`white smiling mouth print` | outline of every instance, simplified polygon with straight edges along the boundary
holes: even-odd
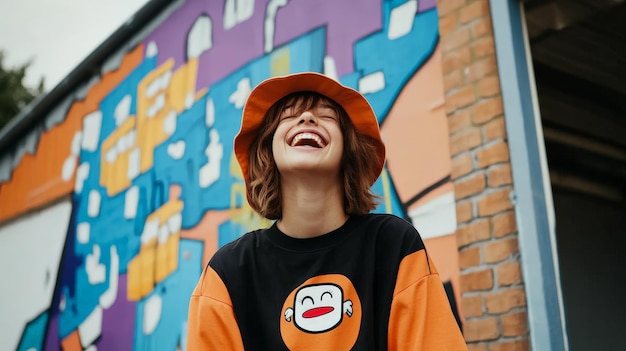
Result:
[[[326,142],[318,135],[309,132],[305,132],[296,135],[293,139],[289,145],[293,147],[298,146],[310,146],[318,148],[322,148],[326,146]]]

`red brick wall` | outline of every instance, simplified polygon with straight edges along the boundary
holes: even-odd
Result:
[[[509,151],[508,147],[488,0],[438,0],[447,116],[449,125],[452,172],[457,202],[457,238],[461,278],[462,310],[465,318],[464,334],[471,351],[526,351],[530,349],[525,292],[521,272],[518,245],[518,234],[514,213],[514,206],[509,196],[513,189]]]

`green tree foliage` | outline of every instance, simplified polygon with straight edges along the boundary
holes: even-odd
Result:
[[[26,63],[13,68],[4,67],[4,52],[0,49],[0,130],[26,106],[37,97],[43,93],[44,89],[44,81],[42,77],[37,88],[33,88],[25,86],[23,81],[31,62]]]

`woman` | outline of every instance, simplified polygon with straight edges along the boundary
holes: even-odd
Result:
[[[411,224],[393,215],[368,213],[376,207],[376,197],[369,190],[383,169],[385,152],[375,114],[366,99],[358,92],[323,75],[315,73],[300,73],[269,79],[259,84],[251,93],[244,108],[241,129],[235,140],[235,154],[243,172],[248,201],[253,209],[266,218],[276,220],[270,228],[256,230],[221,248],[210,261],[191,297],[188,321],[187,350],[467,350],[434,265],[427,254],[420,236]]]

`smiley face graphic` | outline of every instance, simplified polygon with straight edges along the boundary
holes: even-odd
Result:
[[[281,328],[281,334],[286,345],[291,349],[299,349],[301,345],[316,345],[322,349],[345,350],[350,350],[356,341],[359,332],[361,316],[360,300],[351,281],[346,276],[335,274],[317,276],[309,279],[294,290],[286,299],[283,308],[283,317],[280,324]]]
[[[296,292],[294,304],[293,308],[288,308],[285,312],[285,318],[289,322],[294,314],[295,316],[294,324],[303,331],[313,333],[324,332],[334,328],[341,323],[344,312],[350,317],[352,314],[352,302],[349,300],[343,301],[343,291],[340,286],[333,284],[306,285]]]

